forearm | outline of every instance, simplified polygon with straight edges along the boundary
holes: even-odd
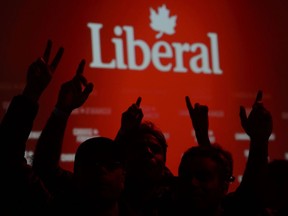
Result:
[[[119,130],[114,140],[119,146],[120,144],[120,151],[121,149],[120,155],[121,153],[124,161],[125,161],[133,155],[133,151],[131,151],[131,144],[136,144],[134,143],[133,142],[133,132],[131,131],[126,131],[119,129]]]
[[[33,167],[40,175],[42,171],[45,173],[49,172],[53,172],[57,170],[59,166],[60,157],[61,155],[63,142],[65,131],[69,116],[69,114],[66,115],[58,112],[54,110],[48,120],[38,140],[35,150],[33,163]]]
[[[208,131],[206,132],[195,131],[196,138],[199,146],[210,146],[211,144],[208,133]]]
[[[5,115],[4,116],[0,125],[0,135],[2,142],[3,140],[2,151],[4,152],[3,156],[7,160],[13,162],[23,161],[26,144],[28,138],[32,128],[34,120],[38,111],[38,104],[30,99],[23,95],[18,95],[13,98]]]
[[[268,141],[255,140],[251,140],[250,145],[249,151],[249,155],[247,161],[246,168],[243,177],[247,177],[247,179],[249,178],[254,179],[262,169],[267,165],[268,161]]]
[[[256,187],[261,177],[261,171],[264,169],[268,162],[268,141],[266,140],[258,140],[252,139],[250,143],[248,159],[247,160],[241,183],[239,187],[242,190],[251,190]]]

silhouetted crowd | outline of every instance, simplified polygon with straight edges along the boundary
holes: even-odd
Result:
[[[61,46],[53,59],[49,61],[53,41],[49,40],[43,55],[28,67],[26,84],[21,95],[14,96],[5,114],[1,120],[0,128],[1,148],[3,153],[1,157],[1,193],[2,197],[0,215],[84,215],[117,216],[163,216],[172,215],[187,216],[288,216],[288,161],[280,159],[268,161],[269,138],[272,132],[272,118],[270,113],[264,106],[262,100],[262,91],[258,91],[250,112],[247,116],[244,106],[240,106],[240,121],[243,129],[250,139],[249,154],[241,182],[235,191],[228,193],[230,183],[234,181],[232,155],[219,144],[210,142],[208,134],[209,123],[208,118],[208,106],[197,103],[192,104],[188,95],[185,99],[198,144],[187,149],[182,156],[178,169],[178,175],[174,176],[165,164],[167,145],[163,132],[152,122],[143,120],[144,116],[141,107],[141,96],[122,115],[120,128],[114,139],[106,137],[92,137],[80,144],[75,155],[73,172],[61,168],[59,164],[66,126],[71,112],[85,103],[93,89],[93,84],[87,81],[83,74],[86,60],[81,60],[73,78],[61,86],[56,104],[37,142],[32,165],[28,164],[24,156],[27,141],[38,111],[38,101],[51,80],[64,51]]]

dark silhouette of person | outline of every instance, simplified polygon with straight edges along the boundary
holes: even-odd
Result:
[[[125,171],[121,159],[121,153],[119,150],[119,145],[111,139],[103,137],[97,137],[91,138],[81,143],[76,152],[73,172],[63,169],[59,166],[59,162],[61,153],[66,126],[71,112],[85,103],[93,89],[93,84],[88,82],[83,75],[85,61],[81,60],[75,75],[71,80],[62,84],[55,107],[44,128],[36,145],[33,163],[33,168],[51,194],[54,196],[47,209],[48,214],[65,214],[69,213],[74,214],[88,215],[92,214],[101,215],[129,215],[121,201],[120,196],[124,187]]]
[[[195,215],[216,216],[223,214],[222,201],[227,194],[233,170],[233,164],[232,155],[227,151],[220,147],[219,145],[214,144],[209,146],[194,146],[185,151],[182,157],[178,170],[178,185],[176,195],[176,201],[177,211],[182,215]]]
[[[75,187],[68,188],[71,190],[62,190],[57,193],[50,191],[51,187],[46,187],[46,183],[31,166],[27,164],[24,156],[25,146],[35,118],[38,110],[38,100],[48,85],[63,53],[63,48],[60,48],[51,64],[48,64],[50,54],[53,43],[49,40],[43,56],[30,65],[27,74],[27,82],[22,94],[14,97],[0,124],[0,136],[3,141],[3,148],[5,155],[1,157],[3,176],[1,180],[1,193],[5,198],[1,211],[1,215],[48,215],[67,212],[76,213],[83,215],[93,213],[99,215],[122,215],[129,215],[119,209],[118,198],[124,186],[124,170],[120,158],[119,150],[119,145],[109,138],[99,137],[90,139],[81,144],[77,150],[75,164],[75,173],[70,185]],[[78,105],[84,102],[92,90],[93,85],[87,85],[82,93],[82,97],[78,97]],[[67,89],[62,85],[59,103],[70,104],[72,103],[62,101],[63,97],[68,100],[72,99],[66,95]],[[81,61],[77,71],[75,80],[80,79],[83,81],[81,75],[83,71],[85,61]],[[61,115],[63,110],[55,112]]]
[[[242,126],[251,139],[248,159],[243,178],[245,185],[250,191],[250,196],[247,202],[253,203],[253,207],[257,206],[256,211],[260,212],[259,215],[263,216],[270,215],[268,216],[287,215],[288,211],[287,205],[288,201],[287,195],[288,189],[287,179],[288,181],[288,164],[286,160],[277,159],[270,161],[268,160],[269,140],[273,127],[273,123],[271,114],[264,106],[262,99],[262,91],[259,91],[254,104],[253,105],[252,110],[247,118],[244,108],[241,106],[240,115]]]
[[[59,165],[65,131],[69,118],[73,110],[81,106],[85,103],[93,89],[93,84],[88,82],[87,81],[83,74],[85,63],[83,59],[79,65],[76,73],[72,79],[62,84],[58,94],[58,98],[55,107],[45,125],[36,144],[35,149],[32,166],[36,173],[40,176],[44,183],[51,193],[56,194],[71,187],[73,177],[73,173],[67,170],[62,169]]]
[[[122,147],[123,154],[125,159],[126,175],[124,194],[125,199],[133,212],[137,215],[159,215],[163,208],[166,208],[164,201],[170,189],[170,181],[173,181],[173,176],[169,169],[165,165],[166,159],[167,143],[164,135],[160,129],[151,121],[142,121],[143,117],[143,113],[140,107],[141,97],[139,97],[136,102],[129,107],[126,111],[122,113],[121,126],[115,139],[119,142]]]
[[[240,105],[240,114],[241,125],[243,129],[250,138],[249,151],[248,157],[242,178],[241,182],[235,191],[230,193],[225,200],[224,204],[225,208],[235,215],[249,215],[266,214],[264,209],[259,198],[260,193],[257,189],[259,184],[262,180],[262,173],[268,163],[268,150],[269,138],[272,132],[273,127],[273,123],[271,113],[265,108],[262,99],[263,93],[260,89],[256,96],[256,98],[252,106],[251,112],[247,115],[244,107]]]
[[[248,117],[243,106],[240,106],[240,113],[241,125],[250,138],[250,152],[241,183],[234,192],[227,194],[223,197],[221,207],[224,215],[256,215],[263,210],[257,197],[259,195],[256,189],[261,176],[261,172],[267,163],[268,159],[268,140],[272,131],[272,118],[270,112],[265,109],[262,102],[262,91],[258,91],[253,107]],[[186,97],[186,103],[195,132],[199,147],[200,146],[211,146],[208,135],[208,107],[197,103],[196,103],[194,108],[190,101],[189,97]],[[229,179],[230,182],[234,180],[232,173]]]
[[[73,173],[73,187],[69,189],[57,194],[51,203],[48,210],[49,214],[55,214],[100,215],[129,215],[128,213],[121,203],[120,197],[124,188],[125,174],[119,147],[120,147],[115,141],[109,138],[101,137],[94,137],[87,140],[80,144],[76,152]]]
[[[1,121],[0,128],[0,135],[2,146],[2,150],[4,153],[1,157],[2,171],[1,184],[1,195],[3,196],[3,200],[1,203],[1,215],[38,215],[43,213],[45,207],[50,201],[52,197],[43,184],[41,180],[27,163],[24,154],[27,140],[33,126],[33,123],[38,111],[38,100],[50,82],[64,51],[65,50],[61,47],[50,64],[48,64],[52,45],[52,43],[49,39],[43,56],[39,58],[29,66],[27,73],[26,84],[22,93],[14,97],[9,105],[8,109]]]

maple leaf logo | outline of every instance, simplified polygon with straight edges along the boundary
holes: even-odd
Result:
[[[165,4],[158,8],[158,13],[152,8],[150,8],[150,21],[151,19],[150,27],[154,30],[158,32],[159,32],[156,36],[157,39],[161,38],[164,33],[170,35],[174,34],[175,32],[174,28],[175,28],[177,16],[175,15],[171,17],[169,17],[169,15],[170,11],[167,9]]]

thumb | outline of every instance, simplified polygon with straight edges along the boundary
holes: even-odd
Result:
[[[78,107],[83,105],[89,96],[93,89],[94,85],[92,83],[88,83],[85,88],[81,95],[80,100],[78,102],[79,104],[77,105]]]
[[[142,98],[140,97],[138,97],[136,103],[137,106],[140,107],[140,102],[141,104]]]
[[[242,106],[240,106],[240,110],[239,115],[240,115],[241,125],[245,132],[247,133],[247,122],[248,120],[245,108]]]
[[[204,105],[202,105],[201,108],[204,112],[205,114],[208,113],[208,106]]]
[[[88,98],[89,94],[93,91],[94,86],[93,83],[88,83],[85,87],[84,91],[83,92],[84,97]]]

